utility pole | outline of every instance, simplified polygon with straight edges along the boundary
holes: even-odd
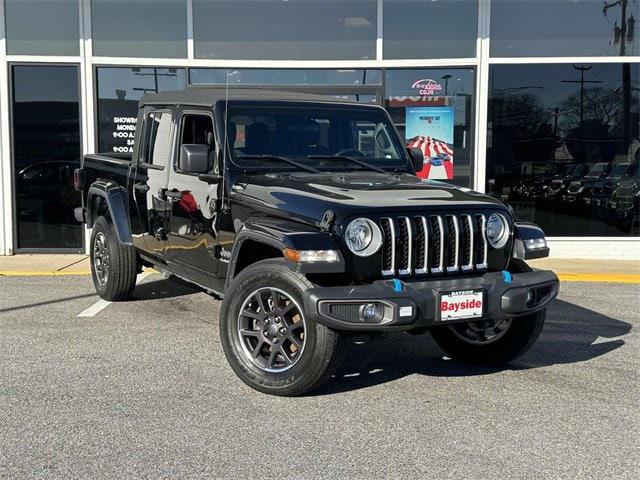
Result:
[[[580,122],[579,126],[580,136],[579,138],[580,142],[579,150],[580,154],[580,157],[582,157],[583,150],[584,136],[584,104],[585,84],[590,83],[603,83],[602,81],[590,80],[585,80],[585,72],[591,70],[593,66],[591,65],[587,67],[574,65],[573,68],[580,71],[581,75],[580,80],[562,80],[563,83],[580,83]],[[580,158],[581,162],[585,159]]]
[[[560,115],[560,111],[558,106],[552,109],[553,111],[554,122],[553,131],[553,143],[552,162],[554,162],[555,164],[556,158],[556,150],[558,146],[557,141],[558,135],[557,137],[558,129],[558,119]]]
[[[443,81],[444,79],[445,97],[448,96],[448,82],[451,77],[452,79],[452,75],[448,74],[442,76]]]
[[[630,119],[631,97],[631,64],[627,62],[622,64],[622,89],[623,113],[622,146],[623,150],[627,148],[630,141]],[[626,53],[626,45],[627,39],[634,39],[633,30],[635,26],[635,20],[632,16],[627,19],[627,12],[628,0],[618,0],[609,2],[605,1],[603,8],[603,15],[606,17],[608,10],[613,7],[620,6],[621,12],[621,17],[619,41],[619,55],[623,57]],[[617,23],[614,27],[614,42],[616,37]],[[631,31],[628,31],[628,27],[631,27]]]
[[[159,76],[167,76],[174,77],[178,75],[176,69],[170,68],[167,73],[159,73],[157,68],[152,68],[153,72],[151,73],[143,73],[140,68],[133,67],[132,70],[133,74],[139,76],[154,76],[154,88],[133,88],[133,90],[138,91],[142,91],[145,93],[153,92],[155,93],[159,93]]]

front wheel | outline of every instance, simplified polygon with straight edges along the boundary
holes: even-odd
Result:
[[[304,290],[312,286],[304,276],[289,269],[283,260],[263,260],[240,272],[230,287],[221,306],[220,321],[220,335],[226,357],[236,374],[249,386],[264,393],[285,396],[300,395],[318,388],[328,380],[338,366],[343,354],[345,343],[342,335],[314,322],[305,315],[302,297]]]
[[[543,327],[545,320],[545,310],[525,316],[495,321],[484,320],[448,325],[443,325],[431,328],[430,332],[436,343],[450,358],[471,364],[488,365],[499,365],[507,363],[524,354],[536,341]]]

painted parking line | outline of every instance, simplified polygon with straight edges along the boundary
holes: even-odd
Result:
[[[79,317],[92,317],[94,316],[112,303],[112,302],[105,300],[101,299],[77,315]]]
[[[113,302],[101,299],[89,307],[78,314],[77,317],[92,317],[94,316],[104,309],[109,306]],[[143,279],[156,272],[152,270],[147,270],[138,276],[136,281],[136,285],[139,285]]]
[[[0,270],[0,277],[27,276],[74,276],[89,275],[91,274],[90,270],[74,271],[48,271],[26,270],[22,271],[18,270]]]
[[[623,283],[640,284],[640,274],[619,274],[597,273],[571,273],[561,272],[556,274],[561,281],[580,282],[611,283]]]

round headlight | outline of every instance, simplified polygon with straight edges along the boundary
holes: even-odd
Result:
[[[498,249],[504,247],[509,238],[509,229],[507,221],[502,215],[494,213],[488,219],[486,225],[486,232],[487,238],[492,247]]]
[[[356,255],[361,256],[369,256],[376,252],[380,247],[382,242],[382,235],[378,226],[370,220],[365,218],[357,218],[349,223],[345,231],[345,242],[350,251]]]

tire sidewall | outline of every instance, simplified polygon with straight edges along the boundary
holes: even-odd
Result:
[[[112,280],[113,269],[111,263],[117,254],[114,250],[113,245],[113,241],[110,235],[110,230],[108,221],[104,217],[100,216],[95,221],[92,231],[90,243],[90,263],[92,278],[94,286],[100,297],[106,296],[108,291],[109,285]],[[109,266],[109,273],[107,281],[103,286],[98,280],[94,262],[95,246],[95,241],[96,237],[99,233],[103,233],[105,237],[109,254],[110,265]]]
[[[326,327],[313,322],[303,310],[305,324],[305,346],[300,358],[290,369],[280,372],[267,372],[261,369],[245,356],[242,343],[237,331],[238,316],[246,298],[256,290],[265,287],[280,289],[288,294],[303,309],[303,292],[312,285],[285,266],[285,262],[273,261],[263,261],[244,270],[232,283],[222,304],[220,318],[220,332],[222,344],[230,364],[238,376],[250,386],[270,393],[279,390],[283,393],[290,389],[296,389],[298,385],[315,383],[320,364],[327,361],[320,346],[327,331]]]
[[[122,266],[121,250],[119,247],[119,241],[113,225],[106,217],[100,216],[95,221],[91,236],[90,255],[91,270],[93,283],[98,294],[101,298],[111,301],[118,299],[122,296],[122,292],[118,290],[121,278],[118,278],[123,275]],[[107,281],[104,285],[101,285],[97,277],[95,269],[94,260],[95,238],[99,232],[104,234],[107,243],[107,247],[109,255],[109,269]]]

